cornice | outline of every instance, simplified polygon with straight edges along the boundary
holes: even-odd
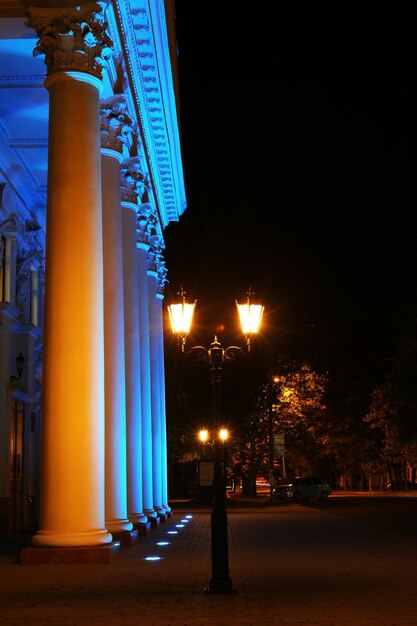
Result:
[[[170,221],[177,221],[186,207],[179,134],[173,83],[171,74],[170,55],[164,20],[163,5],[156,0],[113,0],[114,9],[117,16],[118,40],[124,62],[129,86],[131,90],[140,131],[143,151],[150,172],[155,203],[159,214],[162,228],[166,227]],[[115,41],[115,34],[111,31],[110,35]]]

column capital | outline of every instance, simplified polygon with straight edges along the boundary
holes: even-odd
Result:
[[[18,216],[15,212],[11,212],[5,219],[0,222],[0,235],[7,236],[12,236],[16,237],[18,228]]]
[[[158,293],[162,294],[166,283],[168,282],[167,278],[167,270],[163,256],[163,252],[165,248],[164,242],[162,236],[158,235],[154,235],[150,237],[151,246],[148,255],[148,272],[152,272],[157,278],[157,287]]]
[[[157,265],[157,296],[162,297],[164,292],[165,284],[169,282],[167,278],[168,271],[166,267],[165,262],[161,257]]]
[[[105,0],[81,6],[56,8],[32,7],[28,8],[29,17],[26,24],[34,29],[39,37],[33,53],[35,57],[44,53],[48,76],[57,72],[78,71],[92,74],[101,80],[103,67],[112,54],[113,43],[106,33],[107,24],[104,20],[104,10],[107,5]]]
[[[100,125],[101,147],[107,149],[116,151],[122,154],[124,147],[132,144],[132,136],[136,128],[136,123],[129,113],[128,108],[128,98],[125,94],[120,94],[101,100],[100,105]]]
[[[122,200],[140,205],[147,202],[149,183],[148,175],[143,173],[141,161],[140,157],[131,157],[124,160],[121,164],[120,174],[121,188],[121,196]]]
[[[150,237],[155,233],[157,220],[151,205],[150,203],[145,203],[139,206],[137,214],[137,243],[148,249],[151,245]]]

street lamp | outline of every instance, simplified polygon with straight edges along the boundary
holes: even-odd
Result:
[[[225,445],[229,436],[229,432],[227,428],[221,428],[216,432],[210,432],[205,428],[198,432],[198,438],[202,445],[202,449],[200,453],[200,458],[198,464],[199,495],[205,499],[208,494],[210,487],[212,492],[214,464],[214,451],[216,443],[216,438],[224,445]],[[226,465],[223,461],[223,469],[225,480],[227,475],[226,470]]]
[[[198,437],[201,442],[205,444],[208,442],[209,438],[209,431],[206,429],[201,429],[198,434]],[[223,441],[225,441],[228,439],[229,435],[228,429],[224,428],[220,428],[217,434],[218,434],[218,438]]]
[[[196,301],[190,305],[185,299],[185,293],[182,288],[178,294],[181,298],[180,303],[167,306],[173,333],[177,335],[180,341],[181,349],[184,353],[195,355],[198,361],[208,362],[212,385],[212,432],[222,430],[220,398],[222,368],[224,363],[234,361],[236,357],[245,351],[239,346],[222,347],[216,336],[208,349],[202,346],[194,346],[186,351],[186,343],[187,337],[190,332]],[[216,438],[213,442],[214,461],[213,474],[213,507],[211,515],[211,533],[212,575],[208,586],[204,591],[208,593],[219,594],[231,593],[235,591],[229,574],[228,551],[227,513],[226,504],[226,487],[224,467],[224,444],[220,438]],[[252,304],[250,300],[253,293],[249,288],[246,302],[242,304],[236,304],[248,353],[250,350],[252,337],[259,332],[264,306]]]

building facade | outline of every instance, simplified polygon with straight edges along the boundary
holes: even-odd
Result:
[[[164,261],[164,230],[171,221],[177,221],[186,207],[178,123],[173,6],[161,0],[114,0],[87,2],[5,0],[0,5],[0,530],[36,529],[32,546],[46,548],[108,547],[118,536],[147,529],[168,513],[162,302],[167,270]]]

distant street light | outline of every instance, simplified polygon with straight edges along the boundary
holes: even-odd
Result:
[[[208,439],[208,434],[209,436],[208,430],[204,429],[199,431],[199,439],[204,443],[206,443]]]
[[[182,298],[179,303],[168,306],[168,310],[173,333],[177,335],[180,341],[181,349],[184,353],[195,355],[198,361],[208,362],[212,385],[212,404],[213,408],[212,423],[212,432],[219,431],[219,437],[213,440],[214,463],[213,472],[213,507],[211,515],[211,529],[212,575],[206,593],[223,594],[235,592],[229,573],[225,470],[224,469],[224,442],[227,437],[227,430],[223,428],[221,421],[221,409],[220,402],[221,378],[223,363],[234,361],[237,355],[244,352],[243,348],[236,346],[222,347],[216,336],[208,349],[202,346],[193,346],[189,350],[185,349],[187,337],[190,332],[196,301],[190,304],[185,301],[185,293],[182,289],[178,295]],[[259,332],[264,306],[250,303],[253,292],[249,290],[246,303],[240,304],[236,303],[243,334],[245,338],[247,352],[251,350],[251,339]],[[209,433],[205,432],[204,437],[208,437]]]

